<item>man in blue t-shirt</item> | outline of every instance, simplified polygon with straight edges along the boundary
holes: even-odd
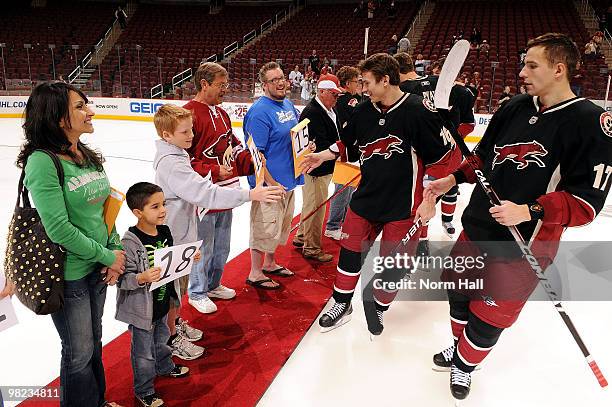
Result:
[[[298,123],[299,113],[291,101],[285,98],[286,80],[283,72],[276,62],[268,62],[259,70],[259,77],[265,95],[252,105],[245,116],[243,125],[246,142],[251,136],[256,146],[266,159],[266,169],[265,184],[283,186],[287,192],[283,199],[273,203],[253,202],[251,206],[250,227],[251,271],[245,283],[260,289],[279,289],[280,285],[264,274],[285,277],[294,275],[291,271],[277,264],[274,258],[276,248],[287,241],[294,210],[294,188],[303,184],[303,176],[295,177],[290,129]],[[255,176],[248,176],[251,188],[255,188]]]

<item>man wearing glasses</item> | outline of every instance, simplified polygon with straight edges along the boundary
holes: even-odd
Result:
[[[216,63],[207,62],[200,65],[194,76],[197,95],[183,107],[193,112],[193,126],[194,138],[192,146],[188,151],[192,159],[192,168],[202,176],[210,175],[213,182],[226,187],[240,188],[239,176],[249,175],[254,171],[250,153],[233,134],[229,115],[220,105],[228,88],[228,74],[225,68]],[[218,308],[210,298],[230,299],[236,296],[235,290],[219,284],[229,254],[231,237],[232,209],[206,211],[206,208],[199,208],[201,220],[198,225],[198,238],[203,241],[201,249],[203,261],[197,263],[190,275],[189,286],[189,303],[201,313],[213,313]]]
[[[300,117],[300,121],[308,118],[310,122],[308,126],[309,141],[316,143],[316,151],[326,150],[339,140],[339,130],[340,126],[335,108],[340,91],[338,78],[334,75],[329,74],[320,76],[317,86],[317,94],[304,109]],[[322,228],[325,216],[325,210],[318,210],[314,215],[301,223],[293,242],[295,246],[302,248],[302,253],[305,258],[327,263],[333,259],[332,255],[323,251],[321,245]],[[316,209],[327,197],[335,162],[330,160],[304,177],[302,216],[306,216]]]
[[[291,101],[286,98],[286,79],[279,65],[273,61],[262,66],[259,72],[259,77],[264,93],[251,107],[245,116],[243,125],[246,142],[251,138],[266,160],[266,169],[265,184],[270,185],[282,186],[287,192],[284,198],[273,203],[253,202],[251,206],[250,221],[250,233],[251,269],[246,283],[258,289],[273,290],[281,287],[278,283],[265,275],[280,277],[289,277],[293,275],[291,271],[277,264],[274,257],[277,246],[287,241],[294,210],[294,188],[304,183],[303,176],[295,177],[290,129],[298,123],[299,113]],[[250,187],[255,188],[255,176],[249,176]]]

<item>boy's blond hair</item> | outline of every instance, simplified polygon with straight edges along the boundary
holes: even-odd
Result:
[[[181,107],[171,104],[163,104],[154,115],[154,124],[159,137],[163,139],[163,132],[165,131],[172,134],[175,130],[180,120],[193,117],[191,111]]]

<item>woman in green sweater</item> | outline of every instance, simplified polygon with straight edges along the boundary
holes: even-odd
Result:
[[[120,239],[114,228],[109,236],[103,215],[103,205],[110,192],[110,184],[102,166],[103,157],[78,140],[82,134],[94,132],[91,120],[94,114],[87,105],[87,98],[82,92],[68,84],[60,82],[42,83],[34,89],[26,105],[24,128],[26,140],[17,159],[17,165],[25,169],[25,181],[49,238],[66,249],[64,307],[51,316],[61,339],[62,347],[60,378],[61,392],[61,406],[107,406],[116,404],[106,402],[104,369],[102,364],[101,323],[107,284],[113,285],[124,270],[125,257],[120,244]],[[39,149],[49,150],[59,157],[64,173],[64,187],[60,187],[57,171],[50,157]]]

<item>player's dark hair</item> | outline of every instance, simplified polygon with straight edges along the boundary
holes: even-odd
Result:
[[[36,149],[44,149],[55,153],[69,156],[77,166],[82,167],[92,166],[101,171],[104,160],[101,154],[89,148],[79,140],[76,146],[83,155],[83,160],[70,150],[71,143],[60,123],[63,119],[65,127],[71,128],[70,117],[70,92],[76,92],[87,104],[88,100],[84,93],[72,85],[58,81],[40,83],[33,90],[27,102],[24,115],[25,119],[22,127],[25,134],[25,141],[22,146],[16,162],[17,166],[21,168],[25,167],[28,158]]]
[[[408,53],[404,52],[400,52],[393,55],[394,59],[399,63],[400,74],[407,74],[414,71],[414,64],[412,58]]]
[[[265,64],[260,68],[258,76],[259,80],[262,84],[266,82],[267,78],[266,75],[268,71],[280,68],[279,64],[273,61],[272,61]]]
[[[567,72],[567,78],[569,82],[578,68],[580,60],[580,50],[576,44],[568,35],[560,33],[547,33],[529,40],[527,44],[527,50],[533,47],[539,46],[543,47],[550,66],[551,66],[557,63],[562,63],[566,66]]]
[[[163,192],[162,188],[155,184],[147,182],[138,182],[130,187],[127,192],[126,197],[127,204],[130,210],[136,209],[143,210],[149,199],[152,195],[159,192]]]
[[[352,66],[342,66],[338,71],[336,75],[339,81],[340,87],[346,87],[347,83],[354,78],[358,78],[359,74],[359,70]]]
[[[362,73],[367,72],[371,72],[376,79],[377,82],[381,81],[384,76],[389,75],[389,84],[396,86],[400,85],[400,79],[399,75],[400,71],[399,64],[392,56],[386,53],[378,53],[371,56],[364,61],[360,62],[359,68]]]

